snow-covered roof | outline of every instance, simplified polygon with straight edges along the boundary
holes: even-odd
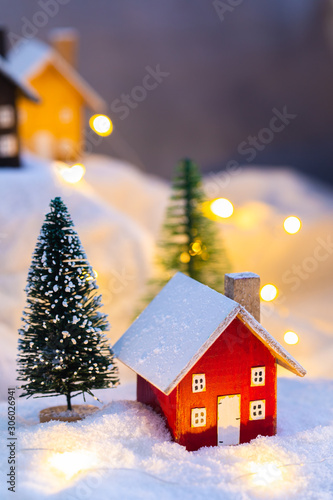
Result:
[[[27,98],[33,101],[37,102],[39,99],[37,93],[31,88],[29,84],[23,82],[19,75],[16,71],[14,66],[4,58],[0,55],[0,73],[2,74],[16,86],[21,93],[23,95]]]
[[[50,64],[55,67],[58,72],[76,89],[90,108],[97,112],[103,112],[106,108],[106,103],[95,91],[78,73],[75,68],[68,63],[59,53],[50,46],[39,40],[35,39],[26,40],[19,45],[14,47],[8,55],[9,60],[17,73],[21,78],[27,81],[40,73]]]
[[[259,275],[251,272],[245,272],[241,273],[228,273],[226,276],[233,278],[235,280],[240,280],[254,278],[260,278]]]
[[[299,376],[304,376],[306,371],[242,306],[225,296],[186,276],[181,273],[177,273],[147,307],[118,341],[113,348],[118,359],[164,393],[169,394],[215,341],[223,332],[233,319],[237,317],[250,328],[252,332],[271,352],[275,357],[278,363]]]

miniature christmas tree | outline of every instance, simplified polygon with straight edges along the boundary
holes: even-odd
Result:
[[[149,299],[153,298],[156,294],[176,272],[180,271],[188,276],[221,292],[223,291],[224,274],[230,270],[230,266],[221,238],[218,233],[214,222],[206,218],[203,213],[202,205],[205,200],[201,180],[201,174],[196,164],[188,159],[183,159],[177,165],[172,187],[172,193],[166,215],[166,219],[162,231],[161,239],[158,244],[157,266],[159,276],[152,280],[149,292]]]
[[[104,332],[109,327],[106,315],[98,311],[101,305],[101,296],[96,293],[97,287],[92,267],[90,266],[65,204],[58,196],[50,203],[51,211],[46,216],[35,250],[28,276],[27,292],[27,306],[23,314],[24,327],[19,330],[19,380],[25,382],[21,387],[24,391],[23,396],[32,396],[38,394],[49,396],[66,395],[68,411],[72,409],[71,398],[79,394],[91,393],[92,388],[99,389],[117,385],[118,381],[117,369],[113,360],[113,353],[108,345]]]

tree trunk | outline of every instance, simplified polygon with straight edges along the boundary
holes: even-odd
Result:
[[[69,392],[66,396],[67,402],[67,408],[70,412],[72,410],[71,401],[71,397]]]

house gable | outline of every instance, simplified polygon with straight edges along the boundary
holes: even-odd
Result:
[[[18,103],[21,112],[20,129],[22,137],[26,146],[33,150],[35,149],[34,140],[36,132],[42,131],[46,131],[51,134],[57,140],[65,139],[70,141],[79,152],[79,144],[81,140],[82,106],[82,97],[74,87],[55,69],[53,65],[49,64],[45,66],[43,72],[35,76],[31,82],[38,92],[41,97],[41,103],[37,108],[29,102],[22,100]],[[68,121],[63,121],[61,114],[63,110],[67,110],[69,117]],[[54,156],[59,156],[56,150]]]
[[[18,75],[25,80],[32,82],[32,80],[43,73],[50,64],[72,85],[81,96],[86,105],[96,112],[103,112],[106,108],[106,103],[74,68],[51,47],[39,40],[33,39],[23,43],[18,47],[14,47],[10,53],[9,58]]]
[[[219,396],[240,395],[240,442],[246,442],[255,438],[258,434],[267,435],[275,435],[276,427],[276,360],[269,350],[251,331],[239,318],[235,318],[228,326],[223,333],[197,362],[180,382],[177,388],[178,392],[177,417],[174,437],[179,444],[184,444],[190,450],[198,449],[203,443],[207,446],[217,446],[217,404]],[[265,400],[265,419],[250,421],[250,401]],[[199,427],[191,427],[191,411],[196,408],[205,408],[206,425]],[[258,366],[265,367],[265,384],[260,386],[251,386],[251,369]],[[206,390],[201,392],[193,392],[192,381],[196,373],[205,375],[206,385]]]

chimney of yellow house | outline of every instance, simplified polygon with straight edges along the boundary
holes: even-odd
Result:
[[[58,28],[52,30],[49,35],[49,40],[53,48],[72,66],[77,67],[78,38],[79,39],[77,30],[73,28]]]

